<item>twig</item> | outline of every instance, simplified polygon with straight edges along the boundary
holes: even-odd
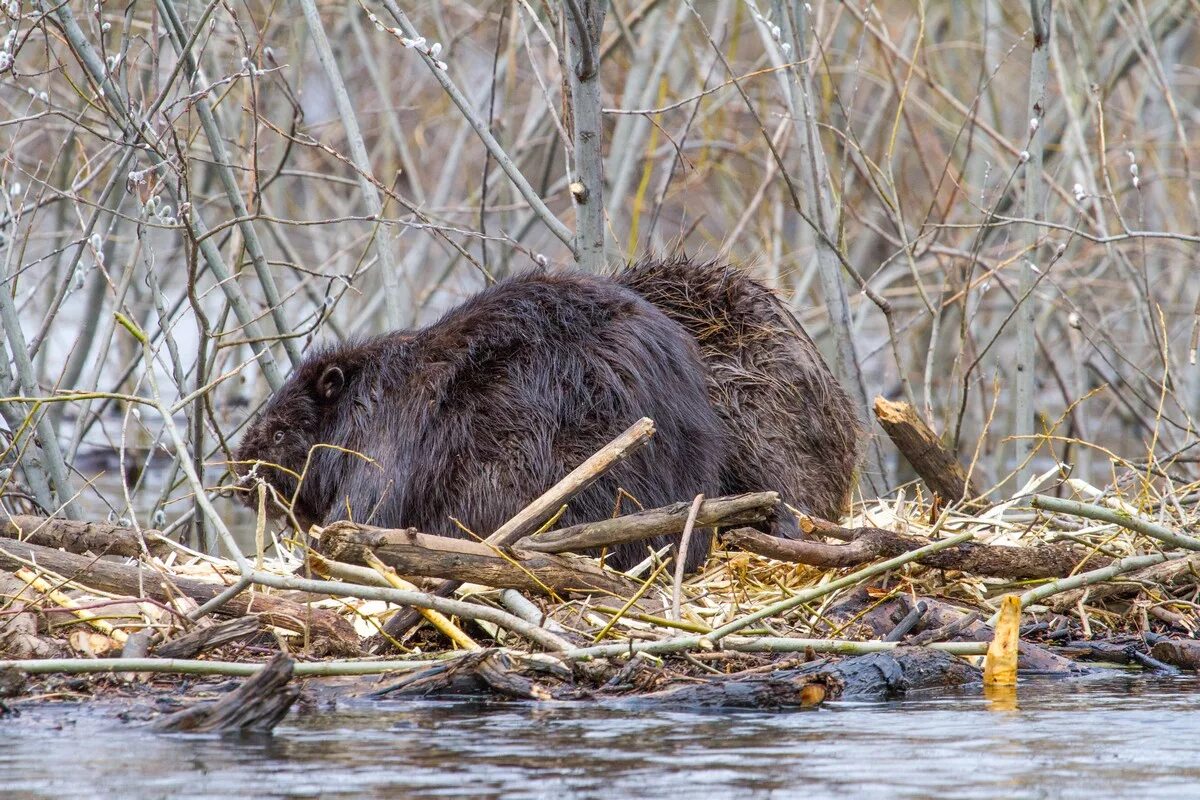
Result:
[[[690,542],[700,508],[704,498],[704,494],[698,494],[691,505],[682,535],[677,554],[672,589],[672,616],[674,620],[680,621],[682,588]]]
[[[383,202],[375,185],[364,176],[374,174],[356,114],[327,37],[314,0],[301,0],[304,18],[314,44],[316,52],[330,86],[346,135],[351,157],[356,167],[360,192],[368,213],[377,218],[382,217],[384,210]],[[395,240],[388,226],[380,225],[373,238],[375,252],[383,273],[385,311],[388,327],[394,330],[404,327],[404,318],[401,303],[401,277],[394,259]]]

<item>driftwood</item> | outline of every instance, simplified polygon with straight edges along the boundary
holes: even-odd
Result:
[[[693,682],[632,698],[632,703],[692,707],[770,709],[819,705],[822,701],[847,699],[870,700],[898,699],[914,692],[945,689],[979,682],[980,671],[957,657],[939,651],[922,648],[903,647],[888,651],[847,658],[836,662],[819,661],[794,670],[781,670],[744,676],[735,674],[703,682]]]
[[[392,696],[411,697],[479,696],[486,695],[522,700],[580,699],[586,695],[574,685],[574,675],[571,668],[557,660],[537,658],[510,651],[492,649],[475,651],[455,659],[402,677],[397,681],[371,692],[370,696],[375,699]]]
[[[1121,664],[1136,664],[1160,674],[1176,674],[1180,671],[1176,666],[1158,659],[1150,652],[1145,642],[1139,637],[1119,637],[1114,639],[1078,641],[1069,641],[1056,649],[1059,653],[1075,659],[1099,661]]]
[[[253,635],[263,629],[257,614],[234,618],[203,627],[197,627],[191,631],[159,645],[154,650],[155,656],[161,658],[190,659],[203,652],[227,643]]]
[[[556,513],[577,494],[585,489],[610,469],[646,444],[655,431],[653,420],[642,418],[571,472],[484,540],[488,544],[502,546],[510,545],[535,531]],[[372,652],[379,652],[390,647],[391,641],[398,641],[422,618],[415,609],[403,609],[386,622],[383,636],[373,637],[370,648]],[[461,581],[446,580],[431,592],[439,597],[448,597],[461,586]]]
[[[34,544],[80,554],[89,553],[130,557],[137,557],[146,552],[158,557],[166,557],[172,550],[172,544],[156,530],[143,529],[140,534],[132,528],[108,523],[80,521],[32,516],[13,516],[0,520],[0,538],[17,539]]]
[[[808,540],[787,540],[769,536],[753,529],[742,528],[724,533],[725,540],[746,550],[778,560],[801,563],[822,568],[850,567],[880,558],[890,558],[931,544],[929,539],[870,527],[846,529],[822,520],[806,517],[801,520],[801,527],[806,532],[847,540],[847,544],[837,545]],[[1076,545],[1059,543],[1025,547],[967,542],[924,557],[920,562],[925,567],[961,571],[979,575],[1015,579],[1031,579],[1072,575],[1084,561],[1089,569],[1107,565],[1112,560]]]
[[[692,502],[681,502],[667,506],[611,519],[581,524],[565,528],[533,534],[521,541],[521,548],[528,551],[550,553],[575,552],[613,546],[663,535],[681,534],[685,527]],[[779,504],[779,495],[773,492],[764,492],[703,500],[701,504],[694,525],[698,528],[721,526],[743,526],[765,521]]]
[[[359,565],[367,563],[366,556],[370,552],[401,574],[451,579],[457,581],[550,594],[606,594],[623,598],[631,596],[639,588],[634,582],[615,573],[605,571],[582,560],[570,560],[554,555],[513,550],[503,555],[495,548],[483,543],[424,534],[411,529],[398,530],[377,528],[339,521],[326,527],[320,538],[320,550],[334,560]]]
[[[576,664],[574,671],[563,665],[498,651],[476,652],[448,664],[431,667],[375,692],[374,695],[437,697],[485,696],[526,700],[589,700],[624,706],[667,706],[674,707],[771,709],[814,706],[831,699],[882,699],[902,697],[914,691],[943,689],[980,681],[980,670],[949,654],[922,648],[906,647],[844,659],[815,661],[794,669],[753,670],[702,680],[689,679],[643,694],[638,684],[662,681],[662,674],[655,672],[646,682],[629,673],[645,669],[644,662],[636,658],[627,668],[604,683],[605,674],[588,674]]]
[[[1151,655],[1156,659],[1186,670],[1200,670],[1200,641],[1193,639],[1166,639],[1155,643],[1151,649]]]
[[[265,733],[271,731],[286,714],[300,694],[300,688],[290,683],[293,673],[294,661],[281,652],[239,687],[218,701],[200,704],[162,718],[153,725],[153,729],[164,732],[223,732]]]
[[[916,472],[935,493],[948,502],[955,502],[976,498],[978,493],[959,461],[944,445],[940,439],[908,403],[890,401],[879,395],[874,402],[874,411],[881,426]],[[978,501],[967,505],[982,506]]]
[[[0,569],[15,570],[23,566],[22,560],[35,562],[41,567],[98,590],[133,597],[147,597],[167,603],[175,596],[184,595],[201,604],[215,597],[226,588],[221,584],[164,575],[141,563],[126,564],[68,553],[24,542],[0,539]],[[228,616],[242,616],[256,612],[264,623],[298,633],[308,633],[317,654],[344,656],[361,656],[360,638],[350,623],[331,611],[313,608],[270,595],[245,591],[230,600],[216,613]]]

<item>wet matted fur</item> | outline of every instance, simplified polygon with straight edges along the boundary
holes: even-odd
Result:
[[[836,521],[846,511],[858,458],[862,426],[851,402],[794,315],[777,295],[742,271],[717,262],[694,262],[683,255],[637,262],[614,276],[617,281],[636,291],[690,331],[701,348],[710,396],[726,427],[731,448],[722,477],[722,493],[773,490],[797,509]],[[798,536],[794,519],[785,514],[775,527],[776,534]]]
[[[236,455],[237,462],[270,462],[299,473],[312,450],[312,459],[292,510],[303,525],[349,519],[387,527],[413,527],[432,534],[485,537],[643,415],[653,419],[657,429],[652,441],[575,498],[560,525],[611,517],[621,489],[647,508],[719,493],[726,450],[725,427],[710,402],[697,345],[690,334],[644,298],[604,277],[539,271],[507,279],[475,295],[424,329],[397,332],[315,352],[295,370],[245,435]],[[647,542],[618,546],[609,561],[626,569],[647,555]],[[286,498],[296,492],[295,478],[261,465],[257,470]],[[710,546],[709,535],[694,535],[688,556],[689,569],[703,562]],[[372,458],[372,462],[338,449],[316,445],[334,445]],[[658,548],[672,540],[659,538],[649,543]]]

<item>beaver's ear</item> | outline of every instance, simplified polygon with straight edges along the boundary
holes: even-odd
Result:
[[[335,365],[327,366],[318,379],[316,386],[316,391],[319,398],[328,401],[333,400],[341,394],[345,385],[345,375],[341,367]]]

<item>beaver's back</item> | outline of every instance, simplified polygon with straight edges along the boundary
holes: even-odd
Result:
[[[835,520],[846,510],[858,456],[861,424],[853,405],[794,315],[773,292],[741,271],[716,262],[693,262],[684,257],[642,260],[614,276],[622,284],[633,289],[691,332],[701,348],[710,395],[727,428],[732,447],[722,477],[722,492],[777,490],[786,501],[804,511]]]

